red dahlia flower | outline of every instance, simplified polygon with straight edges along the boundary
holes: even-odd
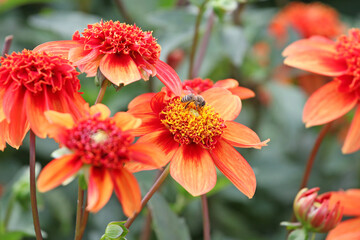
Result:
[[[116,21],[104,21],[90,25],[80,34],[78,31],[74,33],[72,40],[57,41],[44,43],[36,47],[33,51],[46,51],[55,54],[59,54],[69,59],[76,66],[89,77],[95,76],[98,70],[111,82],[118,86],[122,84],[126,85],[141,79],[148,80],[150,76],[156,76],[172,91],[176,94],[180,94],[181,90],[181,82],[175,71],[168,65],[159,59],[161,50],[160,46],[156,41],[151,32],[143,32],[139,27],[130,25]]]
[[[276,37],[282,43],[287,37],[287,29],[291,27],[303,38],[307,38],[316,35],[332,38],[336,37],[343,32],[345,28],[339,19],[339,15],[336,10],[329,6],[318,2],[308,4],[300,2],[291,2],[274,17],[270,24],[269,29],[270,33]]]
[[[303,115],[303,119],[307,127],[324,124],[334,120],[344,115],[356,106],[357,106],[360,98],[360,29],[351,29],[348,36],[340,36],[336,42],[330,40],[319,36],[315,36],[310,38],[297,41],[288,46],[283,53],[286,58],[284,62],[287,65],[315,73],[335,78],[329,83],[328,83],[313,93],[305,105]],[[342,148],[342,153],[351,153],[360,149],[360,107],[356,112]]]
[[[141,193],[136,178],[127,169],[127,164],[133,162],[154,168],[159,167],[158,159],[162,159],[164,157],[161,151],[158,151],[152,144],[138,143],[133,144],[134,138],[132,131],[141,125],[141,120],[133,116],[129,113],[123,112],[116,113],[114,117],[109,118],[110,110],[104,105],[98,104],[91,107],[87,113],[80,120],[75,120],[68,114],[59,113],[54,111],[49,111],[45,114],[53,124],[51,128],[51,136],[63,146],[61,150],[65,154],[46,165],[40,174],[37,182],[38,190],[44,192],[52,189],[58,186],[69,178],[82,171],[88,183],[88,201],[87,210],[94,212],[99,211],[109,200],[114,189],[118,198],[122,205],[125,215],[130,216],[140,210]]]
[[[195,196],[207,193],[215,186],[217,176],[215,166],[243,193],[250,198],[253,196],[257,184],[253,170],[247,162],[233,147],[252,148],[260,148],[267,145],[268,140],[261,142],[257,134],[245,126],[233,121],[239,115],[241,108],[240,98],[224,88],[211,88],[201,93],[206,102],[205,106],[198,108],[192,103],[185,107],[187,103],[181,101],[181,97],[177,96],[171,97],[167,96],[165,92],[158,93],[149,101],[148,95],[143,95],[133,100],[129,105],[129,112],[142,119],[143,123],[135,132],[140,135],[144,135],[137,142],[144,143],[155,143],[166,155],[163,165],[170,161],[170,175],[190,193]],[[130,168],[136,171],[143,169],[134,163]]]
[[[1,56],[0,63],[0,148],[2,151],[6,142],[14,148],[18,148],[21,144],[29,128],[38,136],[42,138],[46,138],[48,127],[48,122],[43,113],[48,110],[71,113],[75,118],[80,116],[86,103],[78,92],[80,88],[80,84],[77,77],[78,73],[69,62],[69,61],[58,56],[52,56],[42,52],[36,52],[24,50],[20,53],[13,53],[5,58]]]
[[[331,192],[330,205],[332,206],[339,201],[344,211],[344,216],[355,216],[355,218],[348,219],[344,221],[340,222],[338,226],[328,233],[326,240],[356,240],[360,239],[360,189],[350,189],[346,191]]]

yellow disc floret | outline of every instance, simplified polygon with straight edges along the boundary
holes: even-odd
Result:
[[[182,103],[179,97],[174,97],[167,105],[160,114],[161,121],[169,130],[174,136],[174,140],[182,144],[189,144],[193,143],[202,145],[206,149],[213,149],[219,138],[223,132],[223,130],[226,126],[218,113],[216,113],[213,107],[207,104],[203,107],[197,109],[194,103],[192,103],[185,107],[186,103]]]

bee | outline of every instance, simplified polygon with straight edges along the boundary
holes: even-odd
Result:
[[[185,95],[185,96],[181,98],[181,102],[185,103],[186,102],[188,103],[185,105],[185,109],[192,101],[195,104],[197,111],[199,106],[201,109],[201,107],[205,106],[206,102],[202,96],[201,95],[197,95],[193,93],[189,93],[191,94]]]

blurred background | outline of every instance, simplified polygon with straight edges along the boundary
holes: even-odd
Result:
[[[208,195],[212,236],[213,240],[273,240],[286,239],[286,230],[278,224],[291,218],[292,202],[298,190],[306,161],[321,127],[306,128],[302,122],[302,110],[308,95],[330,79],[283,67],[281,52],[291,42],[307,36],[310,30],[323,30],[328,25],[324,23],[330,18],[332,33],[326,36],[334,39],[349,28],[360,26],[360,1],[350,0],[343,1],[331,0],[321,2],[331,7],[326,9],[322,19],[321,11],[313,13],[323,20],[307,20],[306,10],[299,5],[293,10],[289,10],[290,1],[284,0],[237,1],[227,0],[210,0],[200,25],[200,44],[214,10],[215,16],[207,49],[198,76],[216,81],[228,78],[237,79],[242,86],[252,89],[256,94],[255,98],[244,100],[242,112],[237,120],[257,132],[262,140],[270,138],[272,142],[261,150],[239,150],[254,169],[257,179],[257,188],[254,198],[250,200],[240,192],[223,176],[219,173],[217,185]],[[189,58],[198,6],[203,0],[57,0],[0,0],[0,47],[8,34],[14,36],[10,52],[31,49],[40,44],[49,41],[70,39],[76,30],[82,31],[87,25],[104,20],[117,20],[138,26],[145,30],[152,31],[162,48],[161,59],[173,66],[182,80],[188,79]],[[200,198],[192,197],[169,177],[166,182],[132,226],[127,239],[150,239],[169,240],[202,239],[202,222]],[[0,238],[5,240],[34,239],[29,196],[28,167],[28,138],[18,151],[8,146],[0,155],[0,224],[4,221],[5,216],[11,208],[7,234]],[[319,151],[308,186],[321,188],[321,192],[360,187],[360,168],[359,153],[345,155],[341,154],[341,145],[352,117],[351,113],[334,123]],[[49,240],[73,239],[74,233],[77,190],[77,180],[69,184],[38,196],[41,227]],[[127,105],[133,98],[142,93],[161,90],[161,81],[153,79],[149,82],[139,81],[125,87],[118,92],[113,88],[109,88],[103,102],[114,112],[127,110]],[[84,239],[99,240],[110,221],[126,220],[118,200],[114,197],[99,213],[90,215]],[[50,139],[37,139],[37,154],[38,170],[51,160],[51,153],[59,146]],[[83,96],[90,104],[95,101],[99,88],[93,79],[80,74]],[[156,170],[136,175],[145,194],[156,176]],[[318,235],[316,239],[324,239],[326,235]],[[146,218],[151,211],[151,222]],[[151,231],[145,230],[150,223]]]

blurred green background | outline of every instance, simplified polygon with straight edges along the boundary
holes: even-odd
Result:
[[[293,199],[297,192],[305,164],[317,135],[321,127],[306,129],[301,120],[302,111],[307,95],[297,85],[280,83],[273,74],[274,69],[282,64],[281,48],[277,46],[267,30],[270,21],[287,0],[248,2],[239,17],[241,21],[234,21],[234,13],[225,13],[221,19],[216,18],[209,44],[199,76],[216,80],[234,78],[257,93],[257,97],[243,101],[243,109],[237,121],[252,128],[263,139],[271,138],[269,146],[259,150],[238,149],[240,153],[245,157],[253,168],[257,178],[257,189],[253,199],[248,199],[220,174],[215,189],[208,194],[212,236],[213,240],[274,240],[285,239],[286,231],[278,223],[290,219]],[[10,51],[20,51],[25,48],[31,49],[44,42],[71,38],[76,30],[82,31],[87,25],[102,20],[118,20],[139,26],[144,30],[151,30],[162,48],[161,59],[165,61],[173,49],[181,49],[185,56],[177,70],[181,79],[187,78],[189,52],[191,46],[197,9],[192,3],[181,5],[187,1],[164,0],[124,0],[121,7],[113,0],[7,0],[0,0],[0,45],[8,34],[15,36]],[[127,239],[141,239],[147,214],[151,210],[152,220],[151,239],[168,240],[202,239],[202,221],[200,199],[191,196],[169,177],[163,186],[132,226]],[[12,211],[8,227],[9,232],[0,236],[1,240],[34,239],[28,189],[28,139],[18,151],[9,147],[0,153],[0,221],[4,220],[7,210],[11,207]],[[309,187],[320,186],[321,192],[360,187],[360,168],[359,153],[342,155],[338,135],[343,125],[336,125],[321,146],[310,178]],[[73,239],[77,190],[77,180],[69,184],[38,196],[41,225],[49,240]],[[127,109],[127,104],[135,97],[152,89],[159,90],[162,86],[158,79],[153,79],[151,87],[148,82],[138,81],[117,92],[109,87],[103,102],[114,112]],[[126,219],[117,200],[115,196],[99,213],[90,215],[84,238],[91,240],[100,239],[108,223]],[[349,27],[360,27],[360,17],[358,13],[360,2],[353,0],[329,0],[324,2],[334,7],[340,14],[341,19]],[[50,139],[37,139],[37,158],[39,169],[51,160],[50,154],[59,147]],[[91,104],[95,101],[99,89],[92,78],[88,78],[80,74],[83,97]],[[260,40],[270,45],[269,62],[265,67],[257,62],[253,47]],[[155,171],[136,174],[145,194],[156,175]],[[205,31],[207,20],[210,14],[208,9],[200,26],[201,34]],[[289,42],[300,38],[291,28]],[[11,198],[16,198],[14,206],[8,206]],[[324,239],[324,235],[318,235],[316,239]],[[192,0],[195,4],[202,1]]]

